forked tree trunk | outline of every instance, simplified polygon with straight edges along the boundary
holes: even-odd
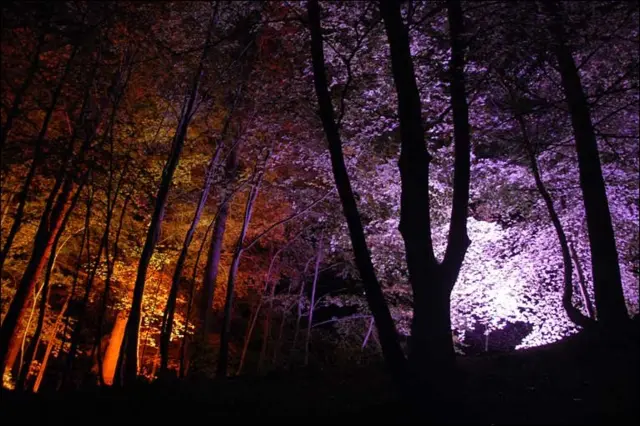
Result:
[[[451,384],[454,361],[450,314],[450,295],[456,280],[469,243],[466,228],[469,189],[470,141],[464,74],[463,15],[459,1],[448,1],[447,6],[451,47],[450,76],[455,148],[453,202],[448,242],[442,263],[438,263],[433,250],[430,215],[429,191],[429,164],[432,157],[427,153],[421,114],[421,104],[410,52],[408,31],[402,20],[399,2],[380,2],[381,10],[390,46],[393,76],[398,96],[398,111],[401,135],[401,151],[399,165],[402,183],[400,228],[405,244],[407,262],[414,301],[414,313],[411,330],[409,364],[413,382],[427,386],[428,395],[435,399],[446,397]]]

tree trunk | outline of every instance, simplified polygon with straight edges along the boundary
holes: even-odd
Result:
[[[33,292],[34,287],[51,252],[54,237],[61,224],[64,213],[69,207],[69,200],[73,186],[73,179],[67,169],[68,163],[73,153],[77,130],[85,120],[85,115],[89,102],[93,80],[96,74],[101,55],[98,54],[93,66],[89,81],[85,88],[82,106],[77,125],[67,147],[66,159],[58,172],[54,186],[50,192],[34,240],[31,256],[14,297],[0,329],[0,371],[4,371],[7,367],[12,365],[15,360],[9,359],[16,354],[15,346],[19,344],[18,337],[18,331],[24,317],[29,295]],[[87,129],[75,169],[79,169],[89,149],[100,120],[96,119]],[[80,191],[90,171],[83,171],[80,176]]]
[[[109,295],[111,279],[113,275],[114,268],[118,255],[118,247],[126,211],[129,202],[133,193],[133,189],[126,197],[124,200],[114,241],[112,251],[112,256],[110,260],[107,256],[107,268],[101,309],[99,315],[96,341],[101,343],[103,332],[103,321],[107,311],[107,304]],[[97,355],[99,377],[103,380],[105,376],[103,371],[104,361],[102,358],[101,348],[98,346],[98,357]],[[113,384],[113,373],[111,377]],[[117,363],[117,355],[116,357],[116,365]],[[102,384],[106,384],[104,381]]]
[[[589,318],[584,316],[572,303],[573,289],[573,268],[568,241],[559,217],[556,211],[550,194],[547,190],[542,179],[538,164],[529,135],[524,117],[518,113],[516,117],[522,134],[529,159],[530,167],[535,181],[536,187],[544,202],[557,235],[561,250],[563,260],[564,272],[563,283],[564,281],[564,288],[562,302],[565,310],[570,320],[575,324],[582,327],[589,327],[594,322]]]
[[[21,226],[25,208],[30,188],[37,168],[43,159],[42,150],[43,145],[48,128],[64,84],[70,71],[72,62],[78,50],[78,46],[75,46],[67,62],[63,73],[53,93],[51,104],[47,110],[39,133],[35,143],[33,158],[28,172],[21,190],[18,194],[18,205],[13,217],[13,222],[0,253],[0,277],[7,256],[12,245],[13,241]]]
[[[109,202],[106,218],[105,229],[100,239],[100,243],[93,267],[90,271],[85,286],[85,290],[78,314],[78,318],[73,330],[71,338],[71,345],[67,359],[67,377],[72,370],[75,357],[80,341],[81,333],[89,303],[90,297],[97,272],[101,262],[102,254],[108,247],[108,239],[110,227],[110,223],[113,215],[113,207],[115,204],[115,198],[113,204]]]
[[[590,110],[575,62],[566,41],[566,34],[559,6],[554,2],[543,2],[551,16],[552,22],[550,27],[554,41],[553,45],[558,63],[563,87],[569,109],[575,140],[579,168],[580,184],[583,194],[592,260],[592,269],[597,317],[598,321],[607,329],[614,331],[628,321],[628,317],[622,288],[617,249],[596,138],[590,114]]]
[[[0,371],[4,371],[7,367],[12,365],[14,361],[9,359],[7,355],[12,352],[19,343],[18,330],[25,316],[28,303],[29,294],[33,293],[34,288],[49,256],[50,256],[55,236],[59,229],[66,211],[74,207],[74,202],[69,203],[73,183],[71,179],[67,179],[49,215],[43,215],[34,239],[34,247],[28,264],[0,329]],[[82,190],[82,182],[78,191]]]
[[[589,297],[586,286],[587,286],[582,267],[579,257],[576,252],[572,244],[570,242],[569,246],[571,253],[572,258],[575,264],[576,270],[578,274],[579,281],[578,282],[581,295],[584,305],[590,319],[595,319],[595,315],[593,306]]]
[[[109,386],[113,385],[118,360],[127,322],[128,316],[125,311],[120,311],[117,316],[111,333],[109,339],[107,348],[102,363],[102,380],[105,385]]]
[[[398,96],[398,111],[401,135],[401,151],[399,163],[402,185],[400,231],[404,239],[409,276],[414,298],[414,313],[411,330],[409,363],[412,379],[419,384],[428,384],[428,395],[436,399],[448,396],[445,387],[450,389],[455,357],[451,333],[450,306],[450,295],[456,280],[469,243],[466,228],[469,189],[470,141],[464,74],[463,15],[459,1],[447,1],[451,49],[450,76],[455,148],[453,204],[448,242],[442,263],[438,263],[433,250],[430,216],[429,189],[429,165],[431,158],[426,149],[419,91],[416,82],[410,50],[409,35],[401,16],[399,3],[382,1],[380,7],[390,45],[393,76]]]
[[[191,279],[191,286],[188,303],[187,310],[185,317],[185,331],[181,342],[180,355],[179,378],[184,378],[186,373],[188,360],[188,350],[187,339],[189,324],[193,307],[193,302],[197,288],[196,283],[196,278],[198,270],[198,267],[201,255],[207,240],[207,237],[215,221],[215,217],[211,222],[205,233],[196,258]]]
[[[67,210],[60,227],[56,234],[53,244],[52,251],[53,255],[49,257],[45,278],[41,292],[40,306],[37,325],[24,357],[26,364],[23,368],[21,365],[20,371],[16,385],[16,389],[24,389],[31,367],[37,355],[37,351],[40,343],[42,331],[46,314],[46,307],[48,303],[49,295],[49,286],[50,280],[55,264],[59,252],[68,240],[73,234],[67,238],[60,248],[57,247],[73,210],[78,200],[81,191],[77,191],[72,202],[73,207]]]
[[[355,199],[345,164],[342,149],[342,144],[328,87],[325,69],[325,62],[323,48],[323,39],[320,22],[320,10],[317,0],[311,0],[307,2],[311,37],[311,49],[315,88],[323,127],[328,141],[333,173],[347,223],[355,257],[356,264],[364,284],[369,307],[375,317],[380,336],[385,360],[390,369],[398,376],[404,376],[405,358],[399,343],[396,328],[375,273]]]
[[[242,227],[236,245],[233,258],[230,266],[227,284],[227,289],[225,302],[223,323],[220,340],[220,352],[219,356],[216,377],[221,378],[226,377],[228,364],[228,355],[230,336],[230,330],[232,311],[233,306],[235,281],[237,276],[239,265],[243,251],[244,238],[248,229],[252,214],[254,204],[259,192],[268,159],[268,154],[264,161],[263,169],[259,171],[254,184],[248,195]]]
[[[82,258],[85,247],[87,248],[87,259],[90,259],[90,226],[92,213],[93,199],[93,191],[91,191],[86,202],[86,209],[84,221],[84,231],[77,257],[75,263],[75,269],[72,281],[71,290],[69,297],[69,301],[73,302],[75,298],[80,271],[82,264]],[[62,355],[66,342],[67,330],[70,326],[70,311],[67,311],[64,321],[63,336],[62,334],[60,356]],[[63,368],[59,375],[59,379],[56,386],[56,390],[60,389],[66,376],[66,370]]]
[[[315,266],[313,283],[312,284],[312,288],[308,318],[307,331],[305,343],[305,352],[304,365],[308,367],[309,359],[309,350],[311,338],[311,331],[313,319],[313,313],[315,306],[315,300],[317,284],[319,273],[319,267],[322,259],[323,239],[323,233],[321,233],[320,238],[318,243],[317,256]]]
[[[41,384],[43,378],[47,367],[49,358],[56,341],[57,331],[67,309],[69,302],[72,299],[70,294],[66,299],[52,327],[51,332],[45,353],[37,375],[32,389],[33,393],[37,393]],[[61,350],[62,353],[62,347]]]
[[[161,182],[156,198],[154,211],[139,263],[138,271],[134,288],[131,310],[127,324],[124,345],[123,373],[125,383],[132,383],[136,380],[138,372],[138,345],[141,316],[142,301],[148,267],[158,239],[163,221],[170,188],[174,173],[178,165],[190,121],[192,117],[200,79],[203,72],[204,62],[209,51],[211,38],[217,14],[217,2],[213,9],[211,16],[204,48],[200,60],[188,97],[185,101],[185,107],[173,139],[171,152],[163,170]]]
[[[168,373],[168,351],[173,325],[175,310],[179,287],[179,283],[182,277],[182,271],[186,260],[187,254],[209,194],[223,141],[230,118],[229,114],[215,152],[211,159],[205,175],[205,180],[200,198],[197,205],[191,225],[186,234],[180,254],[176,264],[172,280],[170,291],[165,309],[161,328],[160,347],[160,355],[161,359],[160,364],[161,375]]]
[[[232,187],[237,177],[238,157],[239,143],[235,143],[226,164],[226,189],[216,216],[213,233],[206,261],[203,282],[203,295],[200,315],[202,322],[200,333],[201,338],[205,339],[211,329],[213,303],[214,299],[220,260],[222,252],[224,235],[233,191]]]

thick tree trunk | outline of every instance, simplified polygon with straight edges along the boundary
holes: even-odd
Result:
[[[125,332],[126,325],[128,318],[126,311],[120,311],[117,316],[111,333],[109,337],[108,345],[102,363],[101,371],[102,377],[102,381],[105,385],[109,386],[113,385],[119,355]]]
[[[449,306],[449,298],[469,243],[466,231],[466,226],[469,180],[469,130],[464,77],[463,46],[460,38],[463,30],[463,18],[459,2],[449,1],[448,6],[452,53],[450,65],[451,87],[451,97],[454,125],[455,155],[453,204],[448,244],[442,264],[438,264],[433,250],[430,219],[429,186],[429,165],[431,158],[426,149],[421,113],[420,97],[416,82],[410,50],[408,32],[401,18],[400,5],[394,2],[380,2],[381,10],[390,45],[393,75],[398,95],[398,107],[401,135],[401,151],[399,163],[402,183],[400,228],[405,244],[407,262],[414,299],[414,313],[411,332],[409,364],[413,375],[420,381],[429,380],[433,383],[444,383],[452,370],[454,359]]]
[[[554,46],[564,91],[569,109],[574,135],[579,167],[580,185],[582,189],[592,258],[592,270],[597,318],[604,327],[612,331],[627,322],[628,318],[622,287],[617,249],[595,133],[590,114],[590,108],[583,89],[578,71],[570,49],[567,44],[563,20],[558,5],[550,1],[544,3],[551,16],[552,21],[550,29],[554,39]]]
[[[232,311],[235,292],[235,283],[243,250],[244,240],[248,229],[252,214],[255,201],[258,195],[264,174],[268,157],[267,155],[263,169],[259,171],[254,184],[248,196],[245,211],[244,218],[241,230],[237,240],[233,258],[230,266],[227,284],[227,289],[225,302],[223,323],[220,340],[220,351],[217,368],[217,372],[216,377],[221,378],[226,377],[228,365],[228,356],[230,337],[230,330]]]
[[[459,1],[447,1],[451,50],[450,70],[451,104],[453,115],[455,149],[453,201],[448,242],[442,263],[438,263],[433,250],[430,216],[429,189],[429,165],[431,158],[426,149],[420,97],[413,68],[408,31],[402,20],[399,3],[382,1],[380,7],[390,45],[392,70],[398,97],[398,109],[401,137],[401,149],[399,165],[402,184],[400,230],[404,240],[410,282],[413,290],[414,312],[411,329],[409,363],[412,382],[418,385],[416,398],[425,390],[432,400],[447,400],[453,388],[453,373],[455,357],[451,333],[450,306],[450,294],[457,279],[469,242],[466,227],[469,189],[470,151],[470,137],[464,75],[463,15]],[[433,415],[445,414],[437,403]]]
[[[124,200],[122,209],[120,214],[118,226],[113,244],[111,260],[107,255],[107,271],[104,286],[105,286],[102,299],[102,303],[99,314],[96,341],[101,343],[103,332],[103,321],[107,311],[107,306],[111,282],[116,261],[117,261],[118,253],[119,241],[123,227],[124,219],[128,204],[133,194],[133,189],[126,197]],[[104,364],[100,347],[98,347],[98,353],[97,358],[99,375],[102,381],[105,376],[102,371]],[[104,381],[102,384],[106,384]]]
[[[314,84],[320,110],[321,119],[328,141],[334,177],[346,219],[354,252],[356,264],[364,284],[368,305],[375,318],[381,341],[385,360],[390,369],[398,376],[404,376],[405,358],[399,343],[396,328],[375,273],[366,241],[362,224],[344,160],[340,135],[335,119],[335,115],[329,92],[327,81],[323,48],[323,39],[320,22],[320,10],[317,0],[311,0],[307,2],[311,37],[311,49],[314,78]]]
[[[134,288],[131,310],[127,325],[124,346],[123,372],[125,384],[132,383],[136,380],[138,372],[138,347],[142,302],[148,267],[160,233],[172,180],[179,161],[190,121],[192,117],[199,84],[210,45],[211,38],[217,14],[217,2],[213,9],[211,16],[204,48],[200,60],[188,97],[185,101],[185,107],[172,142],[171,152],[163,170],[161,181],[156,198],[154,211],[139,263],[137,276]]]

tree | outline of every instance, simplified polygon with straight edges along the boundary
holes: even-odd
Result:
[[[430,157],[426,150],[421,114],[420,98],[413,69],[408,33],[401,17],[399,3],[381,2],[381,10],[390,45],[393,75],[398,95],[398,111],[401,135],[401,153],[399,163],[402,181],[402,194],[400,231],[405,242],[407,262],[414,300],[414,314],[412,322],[409,363],[412,371],[420,380],[431,382],[431,389],[435,391],[446,383],[454,360],[450,315],[450,295],[458,276],[469,241],[466,227],[469,191],[470,157],[470,136],[464,74],[464,35],[463,13],[459,2],[450,0],[447,4],[451,46],[450,77],[452,110],[453,114],[455,150],[453,203],[448,243],[442,264],[437,262],[432,243],[429,200],[429,167]]]
[[[544,6],[550,15],[550,31],[554,39],[553,45],[571,118],[580,173],[580,183],[582,190],[589,234],[589,239],[592,256],[592,271],[598,320],[609,330],[616,330],[628,320],[622,288],[617,249],[614,234],[596,138],[588,104],[572,54],[567,45],[561,10],[555,2],[545,2]]]
[[[212,33],[216,21],[218,10],[218,2],[212,9],[209,25],[207,29],[205,45],[189,92],[184,100],[183,109],[173,140],[171,152],[163,170],[162,178],[156,198],[153,217],[149,227],[139,264],[131,310],[127,323],[121,359],[123,365],[125,383],[133,383],[138,375],[138,345],[141,316],[141,309],[145,283],[148,266],[160,233],[171,183],[179,161],[187,132],[193,113],[200,80],[204,66],[204,61],[208,54],[210,48]]]
[[[367,299],[376,323],[386,361],[391,371],[400,377],[404,376],[404,355],[398,342],[398,338],[394,323],[386,303],[375,273],[367,245],[362,225],[344,161],[339,131],[335,121],[335,115],[328,89],[326,76],[322,34],[320,22],[320,9],[317,1],[311,0],[307,3],[309,25],[311,36],[311,49],[315,89],[323,127],[329,144],[333,174],[347,222],[352,245],[357,265],[366,290]]]

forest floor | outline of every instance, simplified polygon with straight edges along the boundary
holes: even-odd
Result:
[[[227,424],[232,423],[329,424],[380,424],[425,423],[411,416],[395,394],[390,381],[380,368],[369,367],[353,368],[347,370],[300,371],[264,377],[243,377],[203,383],[181,382],[171,385],[149,384],[127,390],[87,390],[70,393],[43,393],[31,395],[2,391],[0,403],[0,421],[4,424],[15,424],[21,422],[51,424],[63,423],[168,424]],[[552,345],[508,354],[460,357],[461,383],[454,407],[448,408],[447,424],[639,424],[640,416],[639,370],[640,364],[638,339],[640,335],[637,325],[625,343],[605,343],[603,339],[582,333]],[[428,401],[423,408],[428,411]]]

